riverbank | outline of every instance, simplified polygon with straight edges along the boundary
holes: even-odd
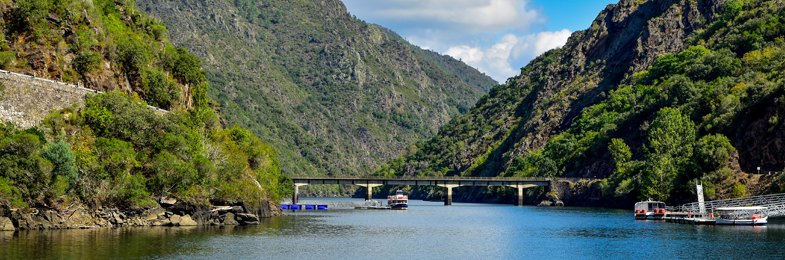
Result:
[[[126,207],[96,200],[85,203],[81,202],[73,202],[68,207],[58,210],[42,207],[34,207],[23,209],[0,209],[0,231],[30,230],[72,229],[154,226],[196,226],[209,225],[213,226],[234,225],[256,225],[260,223],[260,219],[283,215],[280,209],[273,203],[262,201],[263,207],[252,207],[243,202],[233,202],[218,200],[211,201],[211,205],[200,205],[188,202],[180,202],[173,198],[159,198],[155,207]]]

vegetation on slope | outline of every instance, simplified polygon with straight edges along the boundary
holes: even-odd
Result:
[[[18,130],[11,123],[0,126],[0,207],[16,207],[37,206],[64,207],[75,199],[87,200],[96,199],[131,205],[150,205],[154,197],[173,196],[205,204],[211,199],[241,200],[253,204],[266,199],[277,202],[286,186],[279,178],[281,166],[274,149],[263,143],[249,131],[238,127],[222,129],[219,116],[209,106],[208,83],[201,68],[201,61],[183,49],[173,47],[166,39],[167,30],[162,24],[137,12],[133,2],[21,0],[2,4],[5,40],[0,55],[3,68],[71,82],[102,90],[121,89],[131,94],[114,91],[88,97],[83,108],[75,106],[53,113],[38,127]],[[170,113],[157,114],[148,108],[147,104],[174,110]]]
[[[169,25],[172,40],[205,60],[205,70],[212,85],[209,94],[219,105],[228,122],[244,127],[279,149],[284,172],[288,174],[353,175],[367,174],[411,143],[434,135],[441,124],[466,111],[495,81],[454,59],[411,46],[390,31],[351,17],[341,2],[336,0],[198,1],[176,1],[138,0],[139,8],[152,16],[158,17]]]
[[[101,0],[89,2],[83,1],[21,0],[2,4],[4,41],[0,45],[0,68],[81,85],[93,89],[105,91],[116,90],[135,93],[152,105],[166,109],[193,108],[196,102],[205,102],[208,84],[201,69],[201,62],[184,49],[174,47],[166,40],[168,32],[163,24],[136,11],[133,1],[111,1]]]
[[[280,165],[275,156],[276,152],[246,130],[236,127],[222,130],[215,114],[209,110],[193,110],[162,115],[154,113],[140,100],[119,92],[108,93],[89,97],[84,108],[72,107],[51,114],[40,127],[23,130],[16,129],[7,123],[0,134],[0,204],[17,207],[31,205],[67,206],[69,198],[97,199],[130,203],[135,206],[153,204],[152,197],[173,196],[205,204],[212,198],[257,202],[260,198],[280,200],[278,179]]]
[[[600,183],[605,198],[619,198],[628,202],[640,199],[675,200],[692,197],[695,181],[703,181],[708,199],[747,196],[744,183],[749,179],[741,170],[752,172],[757,165],[776,172],[785,167],[782,147],[761,144],[780,141],[783,128],[780,118],[785,109],[785,81],[785,10],[774,1],[728,1],[714,17],[702,18],[706,25],[690,34],[684,51],[662,55],[645,70],[638,72],[607,92],[598,92],[600,102],[580,109],[578,115],[552,131],[546,139],[532,150],[510,157],[522,143],[533,141],[532,136],[507,134],[488,145],[487,152],[469,160],[474,163],[467,167],[455,164],[451,157],[468,157],[461,148],[486,140],[474,138],[496,131],[504,133],[516,132],[517,123],[510,127],[508,122],[553,111],[550,107],[564,105],[566,100],[578,98],[570,88],[581,86],[570,85],[530,109],[516,112],[519,116],[507,118],[500,112],[518,103],[533,102],[530,92],[538,92],[537,78],[514,78],[506,84],[494,88],[488,96],[484,96],[470,114],[453,120],[434,139],[411,146],[401,157],[381,167],[377,174],[388,175],[415,174],[428,175],[538,176],[542,177],[579,176],[607,178]],[[557,61],[559,52],[567,51],[567,47],[545,53],[521,71],[540,70]],[[576,76],[575,82],[602,81],[606,71],[592,71]],[[487,160],[502,152],[511,160],[489,172]],[[757,192],[780,192],[780,185],[776,184]],[[516,88],[518,80],[530,81],[527,88]],[[426,166],[415,172],[406,170],[424,162]],[[586,67],[595,67],[604,63],[592,61]],[[611,167],[597,167],[605,163]]]

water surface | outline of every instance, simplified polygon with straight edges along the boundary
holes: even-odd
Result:
[[[649,221],[634,221],[631,211],[596,208],[562,208],[460,203],[445,207],[439,202],[412,201],[408,211],[332,209],[327,211],[304,211],[266,220],[260,226],[220,227],[153,227],[108,229],[0,232],[0,259],[194,259],[395,259],[446,259],[597,258],[720,258],[781,258],[785,253],[785,220],[772,220],[766,227],[699,226]]]

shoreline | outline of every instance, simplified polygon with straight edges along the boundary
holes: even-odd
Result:
[[[76,203],[61,211],[43,207],[22,209],[0,209],[0,231],[33,230],[81,229],[156,226],[193,226],[258,225],[261,219],[282,215],[281,210],[277,208],[275,204],[264,201],[267,207],[253,208],[243,202],[225,202],[220,206],[210,206],[179,202],[174,199],[162,199],[156,207],[133,207],[103,206],[100,202],[94,201],[90,203]]]

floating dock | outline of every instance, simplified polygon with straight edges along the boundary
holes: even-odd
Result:
[[[359,207],[355,207],[354,209],[359,209],[376,210],[388,210],[393,209],[389,206],[363,206]]]
[[[280,207],[283,210],[290,210],[294,211],[305,210],[311,211],[312,210],[326,210],[328,209],[328,205],[306,205],[286,204],[281,204]]]
[[[715,225],[717,220],[704,218],[686,217],[667,216],[662,219],[667,222],[683,224],[704,225]]]

